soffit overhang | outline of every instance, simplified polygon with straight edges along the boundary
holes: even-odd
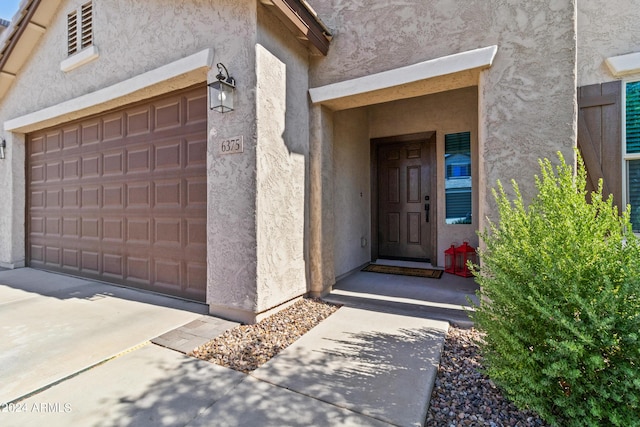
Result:
[[[320,19],[316,13],[305,0],[261,0],[259,1],[275,14],[278,18],[296,37],[300,42],[306,46],[313,55],[327,55],[332,36],[330,31]]]
[[[15,78],[29,58],[50,24],[61,1],[57,0],[23,0],[20,5],[9,26],[0,37],[0,99],[2,99],[13,83]]]

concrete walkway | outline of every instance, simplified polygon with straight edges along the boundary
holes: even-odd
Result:
[[[166,298],[27,269],[0,273],[0,284],[11,281],[12,286],[0,285],[0,320],[2,327],[2,341],[9,339],[14,344],[2,344],[2,384],[9,384],[4,391],[3,402],[38,391],[28,397],[0,408],[0,425],[11,426],[348,426],[419,426],[423,424],[448,323],[404,314],[352,307],[344,307],[253,373],[248,375],[192,358],[172,349],[152,343],[154,336],[164,336],[165,341],[184,334],[174,332],[202,318],[198,305],[174,299],[186,307],[168,308],[144,301],[147,297]],[[121,292],[129,296],[112,302],[120,314],[95,314],[99,321],[82,327],[99,309],[93,307],[95,302],[118,299]],[[101,343],[92,341],[101,335],[108,335],[119,344],[98,352]],[[71,363],[82,352],[92,352],[92,359]],[[47,290],[33,284],[31,280],[49,283]],[[109,291],[90,291],[93,286],[108,286]],[[49,372],[39,382],[33,372]],[[122,323],[108,323],[113,316],[122,318]],[[210,320],[197,327],[215,328]],[[17,315],[8,328],[5,321]],[[162,313],[150,320],[156,309]],[[47,356],[36,355],[38,351],[47,352]],[[64,332],[57,340],[56,330]],[[44,324],[43,333],[35,331]]]

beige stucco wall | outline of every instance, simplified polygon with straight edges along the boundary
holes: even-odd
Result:
[[[334,243],[335,275],[339,276],[345,274],[369,261],[371,257],[371,192],[369,124],[369,116],[367,108],[358,108],[337,112],[334,116],[333,179],[335,231],[334,236]]]
[[[317,87],[496,44],[499,49],[491,67],[481,72],[478,81],[478,126],[477,133],[478,179],[474,182],[478,189],[478,228],[485,228],[487,216],[496,217],[496,209],[490,190],[500,180],[506,183],[517,178],[525,198],[531,198],[535,190],[533,177],[538,171],[537,159],[544,157],[555,157],[555,151],[562,151],[567,159],[573,158],[576,135],[575,0],[561,0],[521,2],[501,0],[457,2],[442,0],[426,2],[419,0],[374,0],[364,3],[345,0],[316,0],[311,4],[334,34],[329,56],[312,60],[310,86]]]
[[[577,41],[578,51],[578,86],[600,83],[619,79],[613,76],[605,63],[606,58],[621,55],[640,52],[640,32],[637,27],[640,20],[640,6],[636,0],[617,0],[613,1],[599,0],[578,0],[578,35]],[[627,80],[640,80],[640,72],[623,77]]]
[[[259,24],[258,43],[256,48],[257,102],[257,139],[256,143],[257,169],[256,197],[257,213],[257,284],[258,295],[257,312],[261,312],[283,302],[307,292],[305,238],[308,234],[305,204],[309,188],[307,173],[309,150],[309,121],[307,97],[308,83],[308,52],[266,8],[258,7]]]

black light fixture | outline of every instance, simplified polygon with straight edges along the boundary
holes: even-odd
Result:
[[[216,77],[217,80],[209,84],[209,93],[210,109],[223,113],[233,111],[234,107],[234,103],[235,79],[229,75],[228,71],[222,63],[217,63],[218,73]]]
[[[0,143],[0,159],[5,159],[5,154],[6,142],[3,138],[2,141]]]

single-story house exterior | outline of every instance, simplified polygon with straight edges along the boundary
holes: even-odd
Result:
[[[379,258],[429,260],[435,267],[444,265],[444,250],[454,243],[480,244],[475,233],[497,214],[490,188],[516,178],[526,199],[533,195],[538,158],[554,158],[557,151],[574,160],[576,144],[583,153],[593,186],[601,176],[618,203],[640,208],[640,143],[631,131],[640,78],[640,9],[630,0],[464,0],[181,0],[25,0],[0,39],[0,267],[16,268],[27,266],[116,283],[206,302],[214,315],[253,323],[303,294],[325,295],[339,278]],[[234,94],[219,94],[207,86],[219,81],[236,85]],[[214,104],[231,99],[234,105],[221,114]]]

